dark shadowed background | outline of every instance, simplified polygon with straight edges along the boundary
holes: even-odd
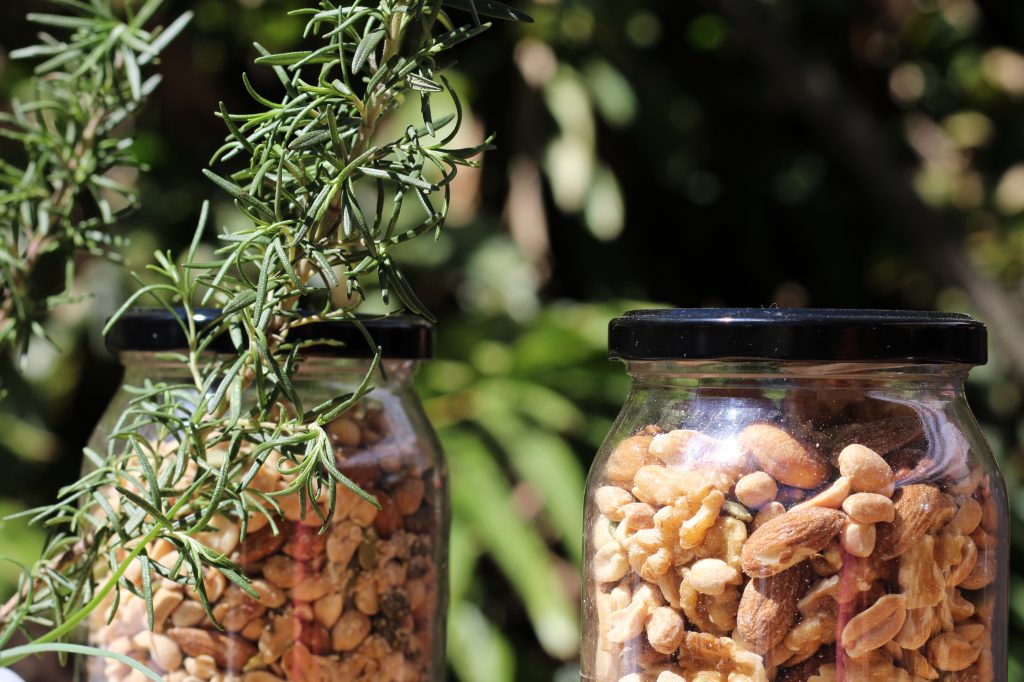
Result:
[[[461,47],[454,80],[472,110],[465,140],[496,131],[498,150],[487,155],[482,171],[460,174],[448,229],[436,244],[414,244],[401,254],[424,300],[440,317],[440,358],[422,371],[419,384],[451,460],[454,500],[450,650],[453,678],[468,682],[575,680],[582,479],[628,387],[623,371],[604,359],[606,323],[622,310],[642,304],[930,308],[971,312],[990,324],[993,360],[970,379],[971,401],[1004,467],[1016,522],[1024,515],[1020,481],[1024,348],[1024,3],[967,0],[677,1],[548,0],[523,6],[537,21],[527,27],[503,24]],[[296,3],[279,0],[169,0],[169,10],[194,9],[197,19],[159,66],[166,82],[136,127],[138,147],[151,172],[123,178],[143,191],[143,209],[124,227],[130,264],[140,269],[153,248],[182,249],[190,237],[202,199],[213,198],[218,226],[239,219],[228,202],[199,173],[225,134],[213,112],[222,99],[233,112],[250,108],[239,74],[247,69],[258,89],[273,89],[272,73],[251,66],[253,40],[280,51],[298,43],[301,21],[285,15]],[[43,502],[78,473],[81,447],[120,379],[117,364],[102,350],[101,322],[131,290],[117,266],[83,263],[79,285],[92,302],[59,311],[50,324],[62,350],[35,346],[21,379],[4,365],[0,379],[12,391],[0,410],[0,513]],[[5,53],[30,42],[33,30],[22,16],[44,2],[0,2],[0,106],[24,95],[29,65],[9,62]],[[1011,680],[1024,677],[1024,558],[1017,542],[1011,588]],[[40,532],[8,524],[0,535],[0,554],[29,559],[41,540]],[[8,591],[17,569],[0,564],[0,584]],[[57,680],[56,673],[39,671],[34,679]]]

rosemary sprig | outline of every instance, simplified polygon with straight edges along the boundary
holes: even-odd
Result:
[[[3,158],[0,165],[0,352],[24,352],[32,334],[45,338],[42,322],[53,307],[77,300],[72,293],[76,251],[117,259],[121,244],[110,228],[136,207],[135,191],[113,180],[112,170],[139,166],[130,140],[117,129],[137,113],[161,81],[159,75],[146,76],[146,68],[187,25],[192,13],[183,14],[163,29],[149,26],[164,0],[127,2],[122,13],[116,12],[108,0],[51,0],[68,14],[29,14],[29,19],[44,28],[39,44],[12,52],[13,58],[42,60],[34,70],[33,88],[36,96],[31,102],[14,102],[10,113],[0,113],[0,135],[21,147],[22,164]],[[41,263],[48,258],[64,268],[63,281],[36,274]]]
[[[378,3],[321,1],[292,13],[306,18],[305,34],[316,44],[304,51],[272,54],[257,45],[259,65],[274,70],[281,87],[277,96],[258,92],[242,77],[257,107],[253,113],[235,114],[219,108],[229,134],[213,161],[234,164],[234,171],[206,172],[249,220],[247,229],[220,235],[215,261],[198,260],[198,246],[208,217],[205,206],[191,246],[180,262],[159,251],[149,269],[156,277],[133,294],[110,323],[139,301],[155,301],[178,319],[187,340],[173,381],[154,381],[130,388],[133,398],[118,419],[104,453],[86,452],[93,470],[60,493],[58,503],[30,513],[52,532],[41,561],[23,577],[17,597],[5,614],[9,630],[32,621],[52,628],[39,642],[61,641],[107,597],[128,589],[152,604],[151,572],[196,590],[209,618],[216,623],[203,588],[203,571],[216,570],[243,589],[252,590],[241,568],[200,541],[224,517],[239,519],[239,540],[244,540],[249,512],[262,513],[274,524],[277,496],[298,494],[303,505],[339,483],[377,504],[337,469],[325,425],[370,393],[381,362],[379,348],[354,392],[315,406],[304,406],[291,380],[304,349],[327,339],[293,340],[291,330],[320,321],[346,319],[358,325],[355,313],[375,277],[385,301],[429,317],[392,256],[396,245],[441,230],[447,214],[451,181],[489,142],[467,149],[450,148],[462,121],[462,107],[438,60],[447,49],[488,29],[481,16],[523,20],[520,12],[492,0],[383,0]],[[423,122],[392,140],[380,140],[381,123],[409,97],[419,101]],[[249,485],[272,451],[279,454],[278,469],[294,477],[288,489],[265,495]],[[146,551],[157,538],[173,544],[180,558],[171,569],[150,560]],[[228,336],[236,348],[233,357],[205,353],[214,338]],[[212,304],[223,312],[212,324],[198,328],[194,311]],[[449,97],[451,114],[435,118],[431,113],[437,96]],[[136,583],[123,577],[131,562],[137,562],[143,579]],[[327,530],[333,512],[310,505]],[[0,651],[0,665],[24,654]],[[348,294],[340,305],[333,302],[339,289]],[[116,489],[116,505],[107,498]]]

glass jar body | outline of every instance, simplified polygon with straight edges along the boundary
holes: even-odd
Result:
[[[163,538],[147,545],[146,555],[174,580],[152,571],[153,631],[149,630],[146,601],[131,592],[142,588],[141,565],[132,563],[126,574],[112,621],[106,622],[113,597],[93,612],[83,635],[88,644],[130,655],[171,681],[197,679],[248,682],[357,680],[425,682],[444,679],[449,507],[446,471],[440,448],[412,385],[413,361],[384,360],[372,393],[324,428],[333,444],[337,469],[380,502],[379,510],[339,483],[335,487],[334,514],[328,525],[321,519],[331,503],[325,487],[315,491],[315,499],[295,493],[265,497],[266,493],[284,490],[295,477],[287,472],[294,464],[273,450],[250,485],[264,502],[264,509],[248,511],[244,538],[238,514],[218,514],[196,539],[229,557],[250,580],[260,599],[254,599],[214,569],[204,569],[203,586],[218,627],[208,619],[197,591],[178,561],[181,548]],[[291,379],[303,405],[315,405],[352,393],[370,366],[363,360],[308,358]],[[148,382],[187,383],[179,365],[162,364],[152,354],[125,353],[125,388]],[[135,680],[139,673],[111,659],[83,658],[76,669],[78,681]],[[121,388],[94,434],[90,448],[104,453],[125,409],[139,395]],[[164,438],[153,450],[167,455],[153,467],[172,466],[176,444]],[[224,451],[207,453],[215,469]],[[186,488],[195,473],[189,473],[174,488]],[[123,502],[108,490],[108,499],[115,507]]]
[[[583,680],[601,682],[721,682],[867,680],[1006,680],[1006,652],[1008,515],[1005,489],[996,465],[962,394],[967,366],[769,363],[632,362],[633,390],[591,469],[586,495]]]

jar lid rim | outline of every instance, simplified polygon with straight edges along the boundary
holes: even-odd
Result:
[[[609,358],[625,360],[749,360],[940,363],[983,364],[987,361],[987,334],[984,324],[963,313],[895,310],[786,308],[676,308],[631,310],[609,323]]]
[[[180,322],[185,316],[183,308],[175,308],[174,312],[161,308],[132,308],[119,318],[106,335],[106,347],[111,353],[132,352],[167,352],[181,350],[188,347],[187,335]],[[433,325],[421,318],[410,315],[379,316],[359,314],[354,317],[378,347],[384,359],[428,359],[433,357]],[[330,343],[310,344],[303,351],[306,355],[347,358],[372,358],[374,353],[373,347],[354,320],[337,319],[310,323],[292,328],[288,335],[289,340],[311,342],[322,340]],[[221,317],[221,310],[214,308],[198,308],[193,310],[193,320],[200,330],[215,328]],[[237,353],[226,331],[213,339],[207,347],[211,353]],[[312,311],[300,311],[296,317],[313,316]]]

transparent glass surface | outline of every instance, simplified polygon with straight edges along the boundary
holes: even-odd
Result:
[[[1008,513],[1004,483],[963,395],[967,366],[770,363],[631,362],[634,388],[592,467],[587,486],[582,680],[597,682],[757,682],[906,681],[983,682],[1006,679]]]
[[[211,532],[198,535],[203,542],[229,555],[252,580],[260,599],[254,599],[212,570],[202,577],[213,613],[224,629],[216,629],[206,617],[195,587],[154,575],[154,629],[149,631],[145,601],[123,588],[114,618],[107,623],[109,603],[96,610],[82,636],[89,644],[133,656],[171,681],[262,682],[425,682],[444,679],[449,507],[446,472],[439,446],[411,383],[414,361],[386,361],[372,391],[363,402],[328,426],[339,470],[379,500],[380,511],[344,487],[336,486],[336,511],[327,532],[320,534],[321,518],[308,506],[304,515],[298,494],[276,497],[282,514],[249,512],[245,539],[239,542],[240,519],[236,516],[217,516]],[[353,392],[368,367],[366,361],[309,358],[292,380],[305,405],[312,405]],[[190,382],[178,365],[162,363],[150,354],[124,354],[125,386],[141,386],[146,380]],[[110,659],[82,658],[76,671],[79,682],[144,680],[140,673]],[[131,394],[123,389],[115,398],[92,438],[92,448],[102,453]],[[279,473],[274,452],[251,485],[265,493],[286,488],[288,477]],[[180,548],[162,539],[147,547],[148,557],[175,572]],[[141,570],[135,563],[125,577],[139,587]],[[174,443],[161,443],[161,448],[172,466]],[[315,502],[324,512],[329,501],[325,490]]]

